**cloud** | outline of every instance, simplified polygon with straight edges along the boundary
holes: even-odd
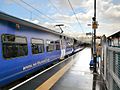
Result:
[[[104,34],[109,35],[117,31],[119,31],[120,27],[119,25],[120,23],[120,6],[119,4],[115,5],[116,4],[112,3],[112,0],[97,0],[97,18],[99,25],[98,29],[97,30],[97,34],[100,35]],[[83,28],[87,31],[89,29],[90,29],[92,28],[87,26],[88,23],[92,23],[93,11],[93,0],[79,0],[81,1],[75,0],[70,0],[73,6],[74,10],[78,9],[79,8],[84,8],[85,12],[77,12],[76,15],[80,22]],[[63,29],[67,30],[64,32],[71,35],[74,35],[76,34],[77,37],[78,32],[76,32],[72,31],[73,30],[71,29],[76,30],[78,28],[78,24],[76,20],[76,18],[74,14],[70,15],[72,14],[54,13],[54,14],[50,16],[55,19],[57,21],[62,23],[62,22],[68,26],[68,27]],[[62,8],[59,10],[68,10],[68,12],[72,12],[72,11],[67,1],[68,0],[52,0],[52,2],[54,1],[55,5],[56,3],[57,8]],[[44,23],[43,25],[48,27],[50,28],[54,28],[53,26],[57,23],[52,23],[46,22],[48,23]],[[75,34],[72,34],[73,32]],[[79,31],[81,31],[80,29]],[[72,32],[71,34],[71,30]]]
[[[104,17],[105,18],[114,23],[115,22],[116,22],[120,23],[120,5],[115,5],[111,7],[106,11],[105,10]]]
[[[71,3],[74,9],[75,8],[83,7],[86,8],[84,7],[89,7],[90,5],[90,8],[92,3],[93,5],[93,0],[70,0]],[[51,1],[55,3],[57,7],[64,9],[71,9],[69,4],[68,0],[53,0]]]
[[[97,34],[102,35],[102,34],[106,34],[108,36],[120,30],[120,6],[118,3],[117,5],[113,3],[112,4],[112,0],[98,0],[97,13],[97,18],[99,22],[99,26],[97,30]]]
[[[76,15],[78,19],[81,24],[86,24],[86,26],[88,22],[91,21],[92,16],[91,15],[90,13],[93,13],[91,11],[87,13],[79,13],[75,15],[71,15],[70,17],[70,15],[66,15],[58,14],[58,13],[52,16],[52,19],[53,17],[56,21],[67,24],[77,24],[78,23],[76,19]]]
[[[100,23],[100,24],[97,30],[97,33],[102,34],[106,34],[106,36],[112,35],[114,33],[118,31],[120,31],[120,24],[119,26],[120,23]]]
[[[74,21],[71,16],[67,15],[63,15],[58,13],[55,14],[51,17],[54,18],[56,21],[61,22],[70,23],[74,23]]]
[[[41,22],[36,19],[31,21],[32,22],[49,28],[55,30],[61,30],[58,28],[54,26],[57,24],[61,24],[61,23],[65,25],[65,27],[61,27],[65,30],[64,32],[71,35],[78,36],[78,32],[81,35],[80,33],[82,33],[80,29],[81,29],[78,25],[78,21],[77,23],[76,18],[71,9],[69,5],[68,0],[51,0],[52,2],[57,8],[60,12],[53,10],[53,6],[49,4],[51,3],[46,3],[46,7],[44,8],[43,8],[45,4],[41,5],[37,2],[32,3],[35,4],[32,6],[35,6],[40,10],[44,11],[47,10],[46,8],[48,8],[49,6],[49,11],[46,11],[48,16],[52,18],[59,23],[52,22],[54,23],[52,23],[46,20],[42,20],[45,22]],[[115,32],[120,30],[120,4],[116,4],[111,0],[96,0],[97,2],[97,18],[99,25],[99,26],[97,30],[97,34],[100,35],[104,34],[109,35]],[[92,18],[94,13],[93,12],[93,6],[94,0],[70,0],[71,3],[76,13],[76,15],[85,31],[86,32],[91,30],[91,27],[88,27],[87,24],[92,23]],[[4,0],[7,1],[10,3],[13,1],[11,0]],[[20,0],[16,0],[14,1],[18,1]],[[50,9],[50,6],[51,8],[52,6],[52,9]],[[41,10],[44,9],[46,9],[45,10]],[[27,5],[26,7],[28,7]],[[44,13],[46,12],[42,12]],[[28,21],[30,21],[29,19]]]
[[[39,24],[40,22],[41,21],[34,19],[35,20],[25,19],[24,20],[31,22],[35,24]]]

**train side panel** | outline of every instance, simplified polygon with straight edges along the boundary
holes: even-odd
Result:
[[[41,68],[42,66],[47,65],[51,62],[59,58],[60,58],[61,53],[60,49],[51,51],[48,52],[46,48],[47,46],[46,42],[47,40],[54,41],[58,41],[60,40],[60,36],[59,35],[55,35],[51,33],[42,31],[35,30],[34,28],[23,26],[21,24],[19,28],[16,28],[16,23],[13,23],[9,21],[1,20],[0,23],[0,30],[1,28],[0,36],[2,36],[4,33],[5,35],[8,34],[18,36],[26,37],[27,39],[27,45],[28,51],[27,55],[18,57],[10,58],[4,58],[3,55],[3,43],[0,43],[0,52],[1,50],[2,54],[0,54],[0,65],[1,63],[0,70],[0,86],[2,86],[9,83],[26,75]],[[42,39],[44,42],[44,52],[42,53],[36,54],[32,54],[31,39],[33,38]],[[2,37],[1,37],[0,42],[3,42],[1,41]]]

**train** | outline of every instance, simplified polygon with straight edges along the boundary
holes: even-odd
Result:
[[[0,55],[0,87],[2,87],[11,83],[25,76],[38,70],[43,67],[47,66],[52,63],[53,63],[53,61],[62,59],[66,56],[76,52],[80,50],[81,48],[80,43],[81,45],[80,41],[78,41],[74,38],[72,38],[60,33],[44,27],[18,18],[7,14],[2,12],[0,12],[0,37],[1,35],[0,44],[0,50],[1,54]]]

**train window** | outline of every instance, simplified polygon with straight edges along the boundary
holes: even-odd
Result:
[[[28,53],[27,42],[27,38],[25,37],[17,36],[9,34],[3,34],[2,37],[2,43],[3,53],[3,57],[7,59],[12,58],[23,56],[27,55]]]
[[[47,52],[52,52],[54,49],[54,41],[47,40],[46,43],[47,44],[46,48]]]
[[[34,54],[43,53],[44,51],[44,41],[41,39],[32,38],[31,40],[32,50],[33,55]]]
[[[56,49],[56,50],[60,50],[60,41],[55,41]]]

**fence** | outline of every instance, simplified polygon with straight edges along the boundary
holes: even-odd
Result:
[[[120,90],[120,48],[116,47],[110,47],[105,45],[103,46],[102,55],[102,59],[101,63],[102,61],[101,66],[101,76],[102,74],[104,81],[105,79],[106,86],[108,90]]]

